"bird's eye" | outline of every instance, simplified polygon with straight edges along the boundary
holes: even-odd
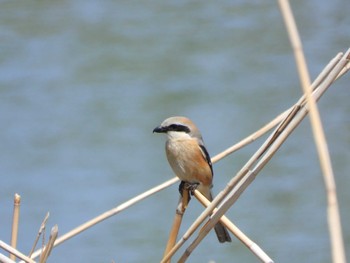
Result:
[[[169,127],[169,131],[174,131],[181,132],[190,133],[190,129],[187,126],[179,124],[171,124]]]

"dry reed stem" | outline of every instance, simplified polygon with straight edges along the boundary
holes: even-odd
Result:
[[[30,263],[34,263],[36,262],[32,259],[28,257],[16,249],[2,241],[1,239],[0,242],[0,247],[5,250],[9,252],[9,253],[14,255],[18,258],[19,258],[24,261]]]
[[[30,258],[33,253],[37,244],[42,233],[46,227],[46,224],[50,214],[49,213],[48,211],[39,229],[38,233],[31,250],[29,254],[29,256]]]
[[[175,245],[179,230],[182,222],[183,214],[176,213],[174,218],[173,225],[170,232],[168,241],[164,252],[164,256],[168,254],[169,252],[173,247]],[[166,263],[170,263],[171,258],[169,258],[166,262]]]
[[[283,15],[296,61],[302,88],[304,92],[309,107],[309,111],[311,126],[320,162],[321,169],[323,174],[325,184],[328,207],[328,223],[331,240],[332,256],[333,262],[343,263],[346,262],[341,226],[336,190],[336,186],[329,152],[317,105],[311,94],[310,83],[310,79],[305,59],[301,42],[293,15],[288,0],[279,0],[280,8]]]
[[[262,262],[267,263],[273,263],[273,260],[255,243],[247,236],[235,225],[225,216],[220,217],[220,222],[227,227],[228,230],[239,240],[259,258]],[[210,201],[197,190],[194,190],[194,195],[197,199],[203,206],[207,207],[210,205]],[[214,209],[213,213],[215,213],[217,209]]]
[[[39,263],[45,263],[51,252],[53,248],[55,240],[56,240],[58,233],[58,227],[56,224],[51,230],[51,232],[48,244],[45,246],[41,255]]]
[[[343,76],[345,74],[350,70],[350,61],[349,61],[338,75],[336,78],[336,80]]]
[[[278,127],[247,163],[238,173],[239,176],[246,174],[243,179],[237,183],[232,182],[237,176],[233,178],[222,192],[215,198],[210,206],[200,215],[195,222],[199,220],[203,214],[207,214],[212,211],[211,206],[215,205],[226,195],[233,189],[230,197],[225,199],[225,200],[218,210],[204,227],[197,237],[193,242],[186,250],[179,262],[184,262],[193,250],[207,234],[220,218],[233,204],[237,200],[240,195],[254,179],[258,173],[271,158],[273,155],[294,129],[301,121],[303,117],[307,114],[307,109],[304,104],[298,114],[298,121],[295,121],[296,118],[291,119],[291,124],[288,128],[288,132],[283,132],[282,136],[277,137],[274,135],[279,128]],[[318,89],[314,91],[314,96],[318,99],[331,84],[342,69],[346,63],[348,63],[347,59],[344,55],[336,64],[319,85]],[[252,165],[257,161],[257,156],[261,156],[261,152],[265,152],[267,150],[268,151],[263,159],[259,161],[253,170],[249,170]],[[174,248],[179,249],[184,242],[188,237],[182,239],[176,244]],[[278,140],[275,145],[271,144],[270,140],[273,138]],[[321,74],[328,70],[327,66]],[[270,145],[269,149],[266,148],[266,145]],[[303,100],[301,98],[298,103]],[[174,253],[177,251],[172,251],[170,252]],[[235,186],[234,190],[232,186]]]
[[[19,223],[20,207],[21,198],[19,194],[16,193],[14,197],[14,201],[13,220],[12,227],[11,242],[11,246],[14,248],[18,247],[17,246],[18,228]],[[10,259],[12,260],[16,260],[16,256],[14,254],[10,254]]]
[[[182,221],[182,219],[188,205],[189,199],[189,192],[184,189],[183,188],[182,196],[179,197],[179,199],[172,227],[170,232],[168,241],[164,252],[164,256],[167,255],[174,245],[175,245],[176,241],[179,231]],[[166,263],[170,263],[170,259]]]
[[[11,259],[0,253],[0,262],[3,263],[14,263],[16,262]]]

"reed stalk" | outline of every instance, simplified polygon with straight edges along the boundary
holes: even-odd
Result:
[[[43,221],[44,222],[42,222],[37,235],[31,250],[29,254],[29,256],[30,258],[33,253],[41,235],[45,229],[46,228],[46,224],[50,214],[48,213],[50,212],[48,212],[45,217]]]
[[[16,262],[11,259],[0,253],[0,262],[3,263],[14,263]]]
[[[273,263],[273,260],[255,243],[247,236],[234,224],[225,216],[220,217],[220,222],[224,225],[225,225],[228,230],[249,249],[250,249],[252,253],[258,257],[262,262],[267,263]],[[194,190],[194,195],[197,199],[204,207],[208,207],[210,205],[210,201],[197,190]],[[214,209],[214,214],[217,210],[218,209]]]
[[[35,263],[35,261],[29,257],[28,257],[16,249],[2,241],[1,239],[0,241],[0,247],[5,250],[11,254],[15,255],[18,259],[19,258],[25,262],[30,263]],[[13,261],[12,258],[11,260]]]
[[[182,222],[183,214],[184,213],[175,213],[175,215],[172,227],[170,232],[168,241],[164,252],[164,256],[167,255],[174,245],[175,245],[179,230]],[[171,262],[171,258],[169,258],[166,263],[170,263]]]
[[[336,186],[330,155],[328,149],[327,143],[317,105],[311,94],[310,83],[310,79],[306,62],[301,42],[296,24],[288,0],[278,0],[280,7],[284,19],[291,44],[293,49],[301,84],[304,93],[309,107],[309,111],[311,126],[323,176],[325,185],[328,209],[328,221],[331,243],[332,256],[333,262],[342,263],[346,262],[341,226],[336,190]]]
[[[341,77],[345,74],[350,70],[350,61],[348,61],[348,62],[344,67],[341,72],[337,75],[336,80]]]
[[[58,227],[56,224],[51,230],[51,232],[48,244],[44,247],[42,254],[41,254],[39,263],[46,263],[47,259],[49,256],[54,246],[54,243],[57,237],[58,233]]]
[[[16,193],[14,197],[14,203],[13,218],[12,227],[11,242],[11,246],[16,249],[17,245],[18,229],[19,223],[20,209],[20,205],[21,199],[20,195]],[[14,254],[10,254],[10,259],[15,261],[16,260],[16,256]]]
[[[179,198],[179,200],[175,214],[173,225],[170,232],[168,241],[164,252],[164,256],[167,255],[174,245],[175,245],[176,241],[182,221],[182,219],[188,205],[190,198],[189,191],[184,188],[183,189],[182,194]],[[170,257],[167,263],[170,263]]]

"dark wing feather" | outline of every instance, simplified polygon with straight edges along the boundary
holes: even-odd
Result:
[[[212,174],[213,176],[213,171],[211,159],[209,154],[208,151],[207,151],[205,146],[200,144],[199,146],[200,146],[201,151],[207,162],[210,167]]]

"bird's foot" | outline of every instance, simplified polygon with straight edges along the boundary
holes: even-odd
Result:
[[[200,183],[193,183],[185,182],[181,181],[183,182],[179,185],[181,186],[181,184],[183,184],[182,186],[183,190],[189,191],[188,192],[192,195],[194,195],[194,192],[197,188],[199,184]]]
[[[194,190],[198,187],[199,183],[191,183],[183,181],[182,180],[179,186],[179,191],[183,201],[183,208],[186,209],[191,199],[191,195],[194,195]]]

